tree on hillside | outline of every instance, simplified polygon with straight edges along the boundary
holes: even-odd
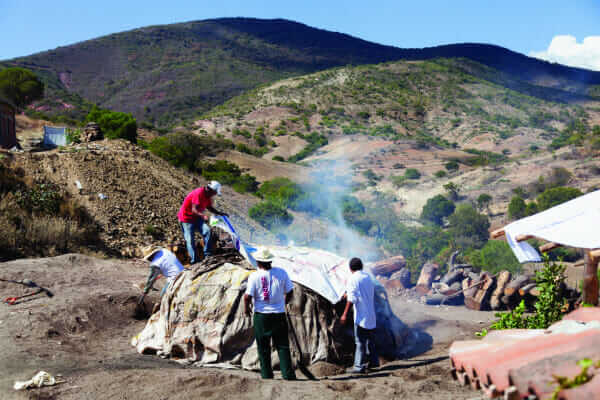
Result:
[[[571,200],[584,194],[581,191],[575,188],[569,187],[554,187],[556,188],[547,189],[537,197],[537,205],[538,211],[542,211]]]
[[[443,223],[443,219],[447,217],[453,213],[455,209],[455,204],[442,195],[437,195],[429,199],[428,199],[422,210],[421,218],[432,222],[436,224],[441,226]]]
[[[508,212],[509,218],[514,219],[518,219],[522,218],[526,216],[526,204],[524,200],[521,196],[517,195],[511,199],[508,208]]]
[[[29,70],[22,68],[12,67],[0,71],[0,94],[6,96],[18,109],[22,109],[33,102],[42,98],[44,93],[44,85],[34,73]]]
[[[137,143],[137,123],[135,118],[130,114],[101,109],[95,106],[94,106],[86,118],[86,122],[96,122],[99,126],[104,136],[110,139],[126,139],[133,143]]]
[[[460,189],[459,185],[456,184],[452,182],[446,183],[448,184],[443,185],[444,188],[447,192],[450,199],[454,201],[458,200],[459,196]]]
[[[455,241],[456,245],[464,249],[469,248],[480,248],[484,246],[489,237],[489,231],[490,223],[488,217],[479,213],[469,204],[460,204],[454,212],[448,219],[450,226],[449,231]]]
[[[492,199],[492,198],[488,193],[483,193],[478,196],[477,201],[477,206],[480,212],[481,211],[485,209],[488,209],[490,203]]]

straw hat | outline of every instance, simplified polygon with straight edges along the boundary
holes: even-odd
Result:
[[[157,252],[161,250],[160,246],[150,245],[148,246],[143,248],[142,251],[143,259],[147,261],[149,261],[153,255]]]
[[[274,259],[274,255],[267,248],[263,247],[259,247],[252,255],[255,260],[261,262],[270,262]]]

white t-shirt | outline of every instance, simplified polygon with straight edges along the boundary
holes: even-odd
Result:
[[[175,280],[175,279],[184,268],[183,266],[177,258],[173,253],[165,249],[162,249],[153,255],[152,261],[150,265],[156,267],[160,269],[162,275],[166,277],[169,283]]]
[[[351,274],[351,276],[347,282],[347,297],[348,301],[352,302],[354,306],[354,323],[366,329],[374,329],[376,326],[376,318],[374,302],[374,293],[375,289],[374,284],[369,275],[363,271],[359,270]]]
[[[245,293],[254,299],[254,308],[255,312],[264,313],[281,313],[285,312],[285,295],[293,289],[293,285],[286,271],[280,268],[273,267],[269,270],[259,269],[249,275],[247,288]]]

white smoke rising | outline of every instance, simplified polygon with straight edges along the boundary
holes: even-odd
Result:
[[[320,215],[322,222],[317,230],[310,227],[300,227],[295,222],[286,233],[290,239],[304,241],[309,246],[323,249],[345,257],[359,257],[365,261],[373,261],[381,258],[381,252],[377,247],[374,240],[363,235],[346,224],[343,214],[343,202],[344,196],[351,195],[352,171],[350,162],[344,160],[340,161],[322,161],[312,174],[312,184],[301,185],[302,189],[315,195],[308,200],[315,203],[322,209],[327,210],[324,215]]]
[[[555,62],[569,66],[583,68],[598,71],[600,71],[600,36],[589,36],[583,39],[582,43],[578,43],[576,37],[569,35],[557,35],[552,40],[547,49],[543,51],[533,51],[529,53],[529,56],[552,62]]]

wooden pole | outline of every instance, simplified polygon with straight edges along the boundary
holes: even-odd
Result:
[[[583,284],[583,302],[587,304],[598,305],[599,289],[599,285],[597,273],[598,271],[598,263],[600,258],[594,254],[589,250],[585,250],[585,264]]]

